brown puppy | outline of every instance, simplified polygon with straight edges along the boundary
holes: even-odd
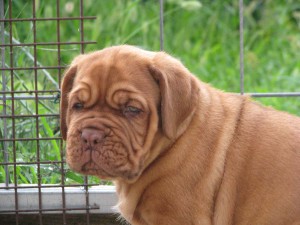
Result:
[[[118,208],[123,217],[133,225],[245,225],[300,225],[300,118],[262,106],[243,96],[221,92],[198,80],[177,60],[162,52],[148,52],[132,46],[116,46],[75,58],[65,75],[62,85],[61,118],[61,128],[63,137],[67,142],[67,161],[71,168],[77,172],[115,181],[119,198]]]

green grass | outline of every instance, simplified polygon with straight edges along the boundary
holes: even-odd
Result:
[[[229,92],[239,92],[239,26],[238,1],[204,0],[199,5],[199,1],[165,0],[164,12],[165,16],[165,50],[182,61],[188,68],[202,80],[211,84],[216,87]],[[244,28],[245,50],[245,91],[249,93],[258,92],[300,92],[300,4],[293,0],[251,0],[245,1],[244,12],[245,24]],[[96,41],[96,45],[86,45],[85,52],[92,51],[113,45],[124,44],[132,44],[151,50],[159,50],[159,6],[158,1],[148,0],[108,0],[84,0],[84,16],[97,16],[97,20],[87,20],[84,24],[85,40]],[[7,80],[6,90],[11,90],[13,85],[14,91],[47,90],[57,90],[59,83],[59,70],[39,70],[37,76],[37,87],[35,87],[34,72],[29,70],[15,70],[14,75],[14,84],[12,85],[9,71],[4,73]],[[65,154],[60,151],[62,143],[58,140],[24,141],[15,142],[16,153],[15,157],[17,162],[35,162],[37,158],[37,148],[40,147],[40,161],[58,161],[63,159]],[[38,119],[32,118],[15,119],[15,136],[19,138],[35,138],[60,137],[58,118],[45,116]],[[40,169],[34,164],[16,166],[17,183],[27,184],[36,183],[40,173],[42,178],[41,182],[46,184],[61,183],[61,168],[59,164],[41,164]],[[16,100],[14,106],[14,115],[33,115],[37,113],[46,115],[59,113],[59,105],[52,100],[40,100],[37,105],[34,100]],[[300,101],[298,96],[293,98],[269,98],[257,99],[266,105],[295,114],[300,115]],[[38,21],[36,25],[37,33],[37,42],[57,42],[56,21]],[[30,43],[34,40],[31,22],[18,22],[13,24],[12,29],[14,43]],[[58,62],[57,46],[37,46],[36,56],[40,66],[56,66]],[[61,42],[74,41],[80,41],[79,21],[60,21],[60,38]],[[33,47],[15,47],[13,53],[13,66],[20,67],[32,67],[34,52]],[[32,14],[32,6],[31,1],[17,0],[13,2],[12,14],[16,18],[30,18]],[[53,1],[37,1],[36,14],[37,18],[56,17],[56,7]],[[61,0],[60,12],[62,16],[79,16],[79,0],[73,1]],[[68,65],[73,57],[80,53],[80,47],[76,45],[66,45],[61,47],[61,65]],[[66,169],[65,182],[69,184],[84,182],[82,177]],[[0,147],[8,150],[10,163],[14,161],[12,142],[1,142]],[[8,138],[12,138],[12,119],[7,119]],[[5,23],[5,42],[9,44],[9,25]],[[5,178],[4,166],[0,165],[0,183],[4,182]],[[12,115],[12,101],[7,101],[6,114]],[[9,49],[6,47],[5,56],[6,67],[10,65]],[[4,119],[0,120],[0,138],[4,136]],[[14,182],[14,167],[9,165],[10,177],[10,182]],[[66,3],[74,2],[73,10],[66,10]],[[98,183],[99,179],[89,178],[91,183]],[[8,19],[7,0],[4,13]],[[0,85],[2,90],[4,85],[1,74]],[[5,161],[0,151],[0,162]],[[1,102],[0,111],[5,110]]]

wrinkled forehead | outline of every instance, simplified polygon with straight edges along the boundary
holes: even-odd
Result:
[[[148,70],[150,62],[149,57],[129,52],[119,52],[101,51],[95,53],[83,56],[82,57],[77,64],[77,74],[74,81],[73,92],[79,93],[85,102],[86,98],[94,97],[89,101],[96,101],[101,98],[105,101],[104,97],[117,91],[132,92],[142,95],[148,98],[154,98],[153,100],[157,102],[159,97],[159,91],[158,86]]]

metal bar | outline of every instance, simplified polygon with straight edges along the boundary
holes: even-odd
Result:
[[[244,24],[243,7],[243,0],[239,0],[239,27],[240,45],[240,81],[240,94],[243,95],[244,95]]]
[[[7,97],[5,92],[6,90],[7,83],[6,76],[4,71],[2,71],[2,89],[4,93],[0,97],[0,98],[3,102],[3,108],[2,113],[5,117],[6,115],[7,111],[6,110],[7,105],[6,104]],[[4,162],[8,162],[9,161],[9,157],[7,149],[7,143],[5,140],[3,143],[3,154]],[[4,166],[5,174],[5,185],[8,186],[10,177],[9,176],[8,166]],[[8,133],[7,128],[7,123],[6,118],[4,118],[3,121],[3,137],[6,138]],[[2,68],[6,67],[5,66],[5,49],[3,48],[1,48],[1,58]],[[0,3],[0,17],[1,19],[5,17],[4,14],[4,4],[3,0],[1,0]],[[5,43],[4,32],[4,22],[1,22],[1,43],[3,44]]]
[[[20,115],[8,116],[10,115],[4,116],[0,116],[0,118],[19,118],[17,119],[24,118],[32,118],[47,117],[59,117],[59,114],[41,114],[37,115]],[[3,139],[5,139],[4,137]]]
[[[67,224],[66,215],[66,205],[65,186],[65,175],[64,162],[62,161],[60,164],[61,176],[62,192],[61,194],[63,211],[63,223],[64,225]],[[57,65],[61,66],[61,49],[59,44],[57,47]],[[56,3],[56,14],[57,18],[60,18],[60,0],[57,0]],[[60,42],[60,20],[57,20],[57,42]],[[60,142],[60,155],[61,159],[59,160],[63,160],[64,158],[63,149],[62,139]],[[61,81],[61,69],[62,68],[58,69],[59,83],[60,85]]]
[[[83,19],[80,19],[80,39],[82,43],[81,45],[80,43],[80,53],[83,54],[84,52],[84,26]],[[89,197],[88,182],[88,178],[86,175],[84,178],[85,190],[85,196],[86,206],[90,205],[89,204]],[[91,224],[90,223],[90,212],[88,208],[86,211],[86,219],[87,225]],[[83,17],[83,0],[80,0],[80,17]]]
[[[164,49],[164,11],[163,7],[164,1],[162,0],[160,0],[159,5],[160,3],[160,50],[163,51]]]
[[[250,95],[254,97],[298,97],[300,96],[300,92],[292,92],[290,93],[244,93],[242,94],[249,95]],[[28,95],[30,96],[15,96],[14,99],[17,100],[34,100],[35,98],[36,97],[32,96]],[[44,96],[38,96],[39,100],[54,100],[58,98],[56,96],[46,95]],[[5,98],[0,96],[0,100],[4,100],[2,101],[8,100],[12,100],[12,97],[10,96],[6,96]],[[0,116],[0,118],[7,118],[7,117],[11,118],[11,116]],[[0,92],[0,93],[4,94],[1,92]],[[57,92],[56,90],[55,92]],[[59,115],[58,113],[57,115]]]
[[[83,188],[87,185],[81,184],[72,184],[74,185],[69,184],[67,185],[42,185],[41,187],[44,189],[54,188],[58,188],[65,187],[65,188],[70,187],[78,187]],[[15,189],[21,189],[19,188],[26,189],[35,189],[39,187],[36,185],[29,185],[27,186],[9,186],[8,188],[6,187],[1,187],[0,185],[0,190],[6,189],[4,190]],[[87,186],[91,187],[95,186],[96,187],[100,185],[98,184],[90,184]]]
[[[39,212],[41,214],[43,212],[64,211],[63,212],[69,211],[86,210],[97,210],[101,207],[97,206],[93,205],[93,206],[73,208],[66,207],[66,208],[57,208],[50,209],[52,208],[44,209],[39,209],[21,210],[2,210],[1,209],[0,214],[14,213],[18,212],[19,213],[23,213],[28,212],[26,213],[33,212]]]
[[[33,96],[15,96],[14,99],[17,100],[35,100],[35,97]],[[53,100],[57,98],[56,96],[51,96],[47,95],[49,96],[39,96],[38,99],[41,100]],[[3,100],[4,103],[2,104],[4,105],[6,100],[12,100],[12,97],[9,96],[5,97],[6,98],[0,96],[0,100]]]
[[[37,169],[38,189],[38,206],[41,211],[42,208],[42,204],[41,183],[41,178],[40,157],[40,140],[38,139],[36,141],[36,149]],[[33,57],[34,67],[37,67],[37,45],[33,44]],[[33,20],[32,23],[33,39],[33,43],[37,43],[36,39],[36,20]],[[34,73],[34,87],[37,92],[38,89],[38,78],[37,71],[35,68]],[[34,0],[32,2],[32,18],[36,18],[36,1]],[[35,107],[35,111],[36,115],[39,115],[38,102],[38,95],[39,94],[35,93],[35,103],[36,101]],[[39,121],[37,116],[36,118],[36,119],[35,123],[36,127],[35,129],[36,133],[37,138],[39,135]],[[39,221],[40,225],[44,224],[43,223],[42,217],[42,213],[43,212],[39,211]]]
[[[84,17],[60,17],[44,18],[16,18],[9,20],[11,19],[0,19],[0,22],[11,22],[9,21],[16,22],[20,22],[37,21],[51,21],[55,20],[59,21],[64,20],[78,20],[82,19],[87,20],[92,20],[98,18],[95,16],[86,16]]]
[[[13,164],[20,165],[34,165],[38,163],[38,162],[4,162],[3,164],[1,161],[0,165],[15,165]],[[65,161],[42,161],[40,162],[39,162],[42,166],[42,164],[48,164],[46,165],[50,164],[53,165],[58,164],[65,163]]]
[[[78,41],[74,41],[74,42],[43,42],[23,43],[17,44],[13,43],[7,44],[1,44],[0,47],[10,47],[15,46],[13,47],[24,46],[33,46],[52,45],[67,45],[84,44],[95,44],[98,42],[92,41],[86,41],[82,42]]]
[[[46,137],[38,138],[40,137],[32,138],[18,138],[15,137],[11,138],[5,138],[7,139],[1,138],[0,141],[10,141],[14,143],[17,141],[30,141],[45,140],[61,140],[61,137]]]
[[[80,18],[81,16],[80,23],[80,53],[83,54],[84,52],[84,43],[85,45],[84,36],[84,24],[83,20],[84,22],[83,17],[83,0],[80,0]]]
[[[21,67],[5,68],[1,68],[0,70],[4,71],[15,70],[31,70],[38,69],[36,70],[48,69],[46,70],[51,69],[63,69],[67,67],[68,66],[39,66],[35,67]]]
[[[10,62],[10,67],[14,67],[13,47],[12,42],[13,44],[13,25],[12,21],[10,21],[9,22],[9,43],[11,44],[9,48]],[[18,195],[17,189],[14,190],[15,206],[15,210],[18,211],[19,210],[19,206]],[[14,176],[13,177],[15,186],[18,186],[17,173],[17,168],[15,164],[13,167],[13,172]],[[16,143],[17,142],[13,141],[12,145],[13,155],[13,161],[16,162]],[[11,108],[12,116],[14,116],[15,110],[14,93],[12,93],[12,97]],[[11,83],[11,91],[14,91],[14,75],[13,71],[10,71]],[[14,139],[15,137],[15,120],[16,119],[12,118],[12,138]],[[9,19],[11,20],[12,18],[12,0],[9,0]],[[19,223],[19,215],[17,211],[15,215],[16,221],[16,225],[20,224]]]
[[[10,94],[14,93],[15,94],[19,94],[23,93],[26,94],[41,93],[60,93],[60,91],[56,89],[54,90],[34,90],[18,91],[8,91],[10,90],[4,91],[0,91],[0,94]]]
[[[300,97],[300,92],[284,92],[280,93],[281,92],[277,93],[245,93],[243,94],[249,96],[254,97],[258,97],[256,98],[263,97]],[[235,93],[238,95],[240,95],[240,93]]]
[[[300,92],[287,92],[285,93],[247,93],[247,95],[250,95],[252,97],[300,97]]]

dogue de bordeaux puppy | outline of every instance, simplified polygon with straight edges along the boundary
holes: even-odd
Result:
[[[92,53],[80,55],[75,58],[65,73],[61,88],[61,129],[63,138],[67,141],[66,154],[68,165],[76,172],[114,181],[119,199],[117,207],[122,216],[132,225],[300,225],[300,118],[261,105],[253,101],[248,97],[220,91],[200,81],[185,68],[180,61],[163,52],[151,52],[132,46],[124,45],[106,48]]]

